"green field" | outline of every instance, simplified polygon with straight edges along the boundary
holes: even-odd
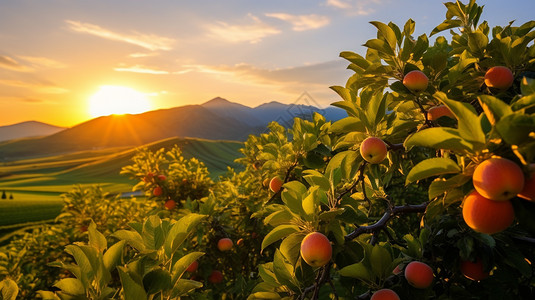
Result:
[[[14,200],[0,199],[0,230],[12,227],[16,224],[52,219],[57,216],[62,206],[61,194],[70,191],[74,185],[88,186],[98,184],[106,191],[112,193],[131,192],[134,182],[126,176],[118,174],[122,167],[131,163],[131,158],[136,154],[137,148],[116,148],[100,149],[59,155],[0,163],[0,193],[5,191],[8,196],[13,195]],[[188,139],[171,138],[146,145],[149,149],[154,150],[164,148],[168,149],[175,145],[179,146],[182,150],[184,157],[189,158],[195,157],[205,163],[214,179],[225,173],[228,166],[235,168],[241,167],[233,161],[240,156],[239,149],[243,147],[243,143],[230,141],[217,141],[198,139]]]

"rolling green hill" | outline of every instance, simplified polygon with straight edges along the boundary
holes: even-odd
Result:
[[[118,174],[122,167],[131,163],[131,158],[137,153],[137,148],[119,147],[96,150],[77,152],[53,156],[8,162],[0,164],[0,192],[5,191],[14,195],[15,200],[0,200],[0,226],[12,224],[23,221],[19,215],[15,218],[8,217],[4,214],[11,214],[15,211],[24,211],[23,207],[32,207],[31,214],[39,214],[40,210],[34,207],[43,207],[42,218],[32,215],[27,218],[26,222],[45,219],[49,219],[61,209],[60,195],[71,190],[74,185],[100,185],[107,191],[113,193],[129,192],[135,183],[126,176]],[[232,141],[220,141],[189,138],[171,138],[144,145],[153,151],[162,148],[169,149],[175,145],[179,146],[182,150],[184,157],[189,158],[195,157],[206,164],[213,178],[216,178],[227,171],[227,166],[239,169],[241,165],[234,163],[235,159],[241,156],[239,149],[243,147],[243,143]]]

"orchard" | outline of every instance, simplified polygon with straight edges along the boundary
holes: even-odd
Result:
[[[340,53],[354,73],[344,86],[331,87],[341,98],[332,105],[346,110],[348,117],[332,123],[317,113],[309,120],[295,118],[292,129],[271,122],[268,133],[249,137],[241,151],[244,171],[230,170],[215,182],[201,161],[184,158],[178,148],[154,151],[143,148],[122,173],[139,181],[135,188],[146,193],[143,200],[113,198],[98,188],[78,189],[65,195],[65,208],[55,224],[14,239],[0,256],[1,299],[74,299],[323,299],[535,299],[535,179],[535,21],[490,28],[486,21],[479,22],[484,8],[474,2],[446,2],[446,19],[428,34],[413,36],[417,25],[410,19],[401,27],[392,23],[370,22],[377,30],[377,37],[364,43],[365,56],[349,51]]]

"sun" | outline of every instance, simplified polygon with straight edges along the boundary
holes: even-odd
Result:
[[[107,86],[101,86],[99,90],[89,98],[89,114],[93,117],[105,116],[115,114],[115,115],[130,114],[137,114],[145,112],[151,109],[151,104],[147,97],[143,93],[127,87],[105,85]]]

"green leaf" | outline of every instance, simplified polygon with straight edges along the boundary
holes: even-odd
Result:
[[[472,152],[474,146],[462,138],[461,137],[458,130],[453,128],[439,127],[433,127],[415,133],[407,138],[404,143],[404,147],[408,150],[415,146],[419,146],[437,149],[442,149],[454,151],[459,153]]]
[[[491,125],[493,125],[503,117],[508,115],[512,113],[512,109],[509,105],[497,98],[492,96],[486,95],[479,95],[478,98],[480,104]]]
[[[479,31],[474,31],[476,32],[471,32],[467,33],[468,41],[468,46],[471,52],[478,55],[479,56],[483,56],[485,50],[488,44],[488,36],[483,33]]]
[[[41,298],[39,299],[46,300],[62,300],[53,292],[48,291],[40,290],[36,292]]]
[[[371,24],[375,26],[378,30],[378,37],[382,36],[388,44],[392,50],[394,52],[396,48],[397,42],[396,34],[395,34],[394,30],[387,25],[383,23],[376,21],[372,21]]]
[[[92,220],[89,226],[88,225],[89,245],[96,248],[99,252],[103,252],[107,247],[107,242],[105,236],[96,229],[96,225]]]
[[[463,174],[458,174],[448,179],[442,178],[436,179],[430,184],[428,192],[429,200],[435,199],[437,197],[452,189],[457,188],[465,184],[471,180],[471,176],[467,176]]]
[[[345,133],[355,131],[363,132],[367,131],[363,123],[359,118],[355,117],[348,117],[341,119],[333,123],[330,128],[330,131],[334,133]]]
[[[461,172],[461,169],[456,162],[448,158],[441,157],[439,158],[432,158],[424,160],[419,163],[412,168],[407,176],[406,181],[406,185],[413,182],[426,178],[439,175],[453,173],[457,173]]]
[[[0,282],[0,295],[2,300],[16,300],[19,290],[18,286],[17,286],[16,282],[8,278],[5,279],[1,281]],[[82,285],[82,289],[83,291],[83,287]]]
[[[192,252],[182,257],[173,265],[172,272],[172,280],[171,282],[173,285],[176,284],[177,280],[180,279],[186,270],[193,262],[197,260],[202,256],[205,254],[202,252]]]
[[[118,271],[123,289],[124,297],[125,300],[147,300],[148,298],[143,286],[139,283],[132,279],[132,278],[129,274],[127,269],[123,267],[119,266]]]
[[[284,208],[282,209],[274,212],[267,216],[264,220],[264,224],[268,224],[272,226],[273,227],[275,227],[282,224],[288,224],[292,219],[294,217],[291,212]]]
[[[293,181],[283,184],[284,189],[281,194],[282,200],[291,211],[299,215],[303,215],[305,214],[302,207],[302,197],[306,194],[307,190],[305,186],[301,182],[297,181]]]
[[[197,281],[184,279],[180,279],[172,290],[171,297],[178,297],[186,295],[190,292],[196,289],[203,287],[202,283]]]
[[[301,243],[305,235],[299,232],[298,233],[294,233],[285,238],[281,243],[279,248],[281,252],[288,262],[294,266],[296,265],[299,259],[300,255],[300,249]]]
[[[152,270],[146,274],[143,278],[143,284],[144,288],[148,294],[155,294],[159,292],[164,292],[172,288],[171,281],[171,274],[166,270],[160,269],[162,268],[158,268]]]
[[[357,263],[345,267],[341,269],[340,268],[339,274],[343,276],[348,277],[354,278],[367,282],[371,282],[373,281],[373,277],[367,267],[362,263]]]
[[[85,295],[86,293],[84,286],[80,280],[75,278],[64,278],[57,282],[54,286],[62,290],[62,292],[63,292],[67,294],[76,296],[77,295]]]
[[[124,240],[128,244],[140,252],[143,252],[145,249],[145,247],[142,236],[136,231],[126,230],[118,230],[112,234],[112,236],[117,238],[120,240]]]
[[[89,258],[86,252],[81,248],[84,246],[74,245],[67,245],[65,251],[69,254],[74,257],[76,263],[80,269],[81,273],[81,277],[79,278],[85,287],[88,287],[89,281],[93,279],[96,273],[98,268],[98,264],[97,255],[96,249],[92,248],[94,252],[92,255],[90,251],[86,251],[89,253]],[[89,248],[86,245],[85,248]]]
[[[116,243],[112,246],[104,253],[103,258],[103,263],[106,269],[110,272],[120,263],[122,257],[124,246],[126,242],[126,241],[123,240]]]
[[[514,113],[501,118],[500,121],[496,124],[496,128],[502,139],[506,142],[511,145],[518,145],[529,142],[535,140],[531,136],[532,133],[535,132],[535,115],[527,115],[519,113]]]
[[[315,185],[310,188],[308,192],[308,195],[303,199],[302,204],[303,210],[309,218],[310,219],[311,219],[316,215],[317,215],[320,199],[323,193],[323,198],[326,198],[325,191],[321,190],[319,186]]]
[[[383,245],[377,244],[373,246],[371,253],[370,260],[372,270],[376,277],[383,279],[385,279],[391,274],[390,266],[392,263],[392,258],[390,253]]]
[[[273,271],[273,264],[271,261],[270,263],[262,264],[258,266],[258,270],[260,278],[265,282],[271,285],[278,286],[279,286],[279,284]]]
[[[329,162],[325,170],[325,174],[329,179],[333,173],[336,169],[340,169],[341,171],[342,178],[350,180],[354,176],[358,169],[358,166],[362,160],[362,158],[357,151],[349,150],[348,151],[344,151],[336,154]]]
[[[312,186],[312,185],[316,185],[320,187],[321,189],[325,191],[329,191],[331,187],[331,185],[328,179],[322,174],[315,170],[306,170],[302,173],[307,174],[302,177]]]
[[[455,28],[462,26],[462,21],[460,20],[455,19],[453,20],[446,20],[442,23],[437,26],[431,31],[430,36],[434,35],[435,34],[448,29]]]
[[[250,295],[254,298],[251,299],[281,299],[280,295],[278,293],[272,292],[256,292]]]
[[[458,128],[460,136],[475,146],[477,150],[484,148],[485,142],[485,135],[481,127],[481,123],[479,122],[479,118],[474,108],[470,104],[448,99],[446,95],[442,92],[438,92],[433,95],[449,108],[456,117],[458,121]]]
[[[286,262],[284,257],[277,248],[274,255],[273,266],[273,271],[277,279],[280,284],[285,285],[293,291],[297,293],[301,290],[298,285],[295,281],[295,277],[294,273],[293,266],[287,263]]]
[[[163,245],[164,241],[164,233],[162,227],[162,221],[157,215],[153,215],[148,218],[144,221],[143,227],[142,236],[145,247],[148,250],[157,250]]]
[[[297,225],[280,225],[276,227],[265,236],[262,242],[261,248],[261,252],[267,247],[277,241],[283,238],[288,236],[293,233],[301,231]]]
[[[525,96],[519,99],[512,104],[512,108],[515,112],[516,111],[523,109],[527,109],[530,108],[535,107],[535,94],[530,94],[532,95]]]
[[[388,43],[383,40],[379,39],[369,39],[364,45],[364,46],[375,50],[383,53],[390,56],[394,56],[395,55],[394,51],[390,46]]]
[[[166,237],[164,245],[165,253],[170,257],[180,246],[185,240],[188,236],[198,225],[202,220],[206,218],[206,215],[191,213],[182,217],[177,221],[173,224]]]
[[[524,75],[521,80],[521,86],[520,84],[522,96],[523,95],[526,96],[530,95],[535,94],[535,79],[533,78],[525,77]]]

